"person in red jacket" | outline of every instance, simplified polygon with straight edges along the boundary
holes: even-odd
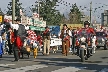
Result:
[[[87,21],[85,21],[84,24],[84,28],[81,29],[81,30],[80,29],[78,33],[82,32],[83,30],[87,30],[85,31],[89,34],[95,34],[95,32],[93,28],[89,27],[90,25],[91,24]]]
[[[91,41],[90,37],[96,35],[94,29],[90,27],[90,23],[87,21],[85,21],[84,24],[84,28],[83,28],[80,30],[79,30],[78,34],[82,36],[83,35],[81,35],[83,31],[86,35],[87,33],[88,39],[87,37],[88,42],[87,40],[89,46],[90,44],[91,46]],[[78,50],[77,53],[79,53],[79,50],[77,49]]]
[[[40,41],[41,37],[40,35],[37,35],[37,41]]]
[[[42,48],[42,41],[43,43],[41,35],[37,35],[37,40],[39,44],[39,49],[41,52]]]

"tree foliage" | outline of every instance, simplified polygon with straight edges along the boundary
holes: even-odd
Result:
[[[21,7],[22,3],[19,3],[19,0],[15,0],[15,16],[21,17],[20,16],[20,9],[24,9]],[[12,15],[12,2],[13,1],[9,2],[8,7],[7,5],[8,10],[7,13],[8,15]]]
[[[77,24],[81,23],[81,13],[79,9],[76,4],[77,3],[73,4],[72,5],[72,9],[70,9],[69,18],[69,23],[72,24]]]
[[[62,18],[61,23],[64,24],[68,23],[68,19],[66,18],[64,14],[63,14]]]
[[[62,16],[58,10],[56,10],[56,6],[59,6],[57,5],[56,4],[58,0],[41,0],[39,10],[40,17],[43,17],[43,21],[44,19],[47,23],[47,25],[59,25],[61,21],[62,17]],[[32,11],[35,12],[35,11],[38,12],[38,7],[37,9],[38,4],[36,1],[37,5],[36,3],[35,8],[32,8]]]

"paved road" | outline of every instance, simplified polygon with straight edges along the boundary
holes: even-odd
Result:
[[[30,58],[31,59],[27,59],[25,55],[25,59],[20,59],[20,61],[18,62],[12,62],[13,59],[14,61],[13,55],[4,55],[3,58],[0,59],[0,72],[108,72],[108,50],[104,51],[106,50],[98,50],[88,61],[84,62],[85,63],[80,62],[80,58],[74,55],[70,55],[66,57],[62,56],[60,53],[54,54],[49,55],[51,56],[42,56],[39,52],[39,57],[38,55],[37,59],[33,59],[32,55]]]

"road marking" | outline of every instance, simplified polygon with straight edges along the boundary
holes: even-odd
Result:
[[[31,66],[27,66],[19,68],[6,70],[2,71],[0,71],[1,72],[25,72],[26,71],[38,69],[47,67],[49,66],[43,65],[33,65]]]
[[[100,71],[98,72],[108,72],[108,68],[105,68]]]
[[[74,67],[67,67],[53,71],[51,72],[75,72],[81,70],[80,68]]]
[[[12,65],[16,65],[14,64],[0,64],[0,66],[5,67]]]

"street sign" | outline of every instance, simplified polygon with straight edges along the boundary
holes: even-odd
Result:
[[[28,23],[28,25],[33,25],[33,19],[31,18],[29,18]]]
[[[46,27],[46,21],[43,21],[41,25],[41,27]]]
[[[41,20],[37,19],[34,19],[34,25],[37,26],[42,27],[46,27],[46,21]]]
[[[42,24],[42,21],[36,21],[37,24]]]
[[[3,20],[2,16],[0,16],[0,22],[4,21]]]

